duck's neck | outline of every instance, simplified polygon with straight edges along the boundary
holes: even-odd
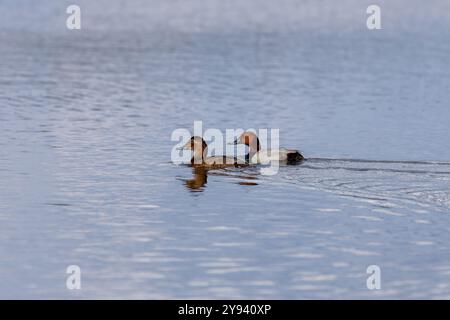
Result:
[[[249,162],[252,157],[258,152],[259,152],[261,148],[260,146],[259,139],[258,140],[257,138],[256,143],[257,144],[253,143],[247,146],[249,146],[249,152],[246,156],[246,161]]]
[[[204,159],[206,158],[207,154],[207,149],[205,146],[202,150],[194,148],[193,155],[191,159],[191,164],[200,164],[204,163]]]

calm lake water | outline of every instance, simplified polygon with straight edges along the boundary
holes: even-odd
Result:
[[[282,1],[270,4],[266,1],[94,1],[77,1],[82,10],[82,30],[66,30],[66,1],[5,1],[0,4],[0,217],[0,298],[269,298],[276,299],[331,298],[450,298],[450,9],[448,1],[378,1],[382,9],[382,30],[369,31],[366,27],[368,1]],[[170,162],[172,131],[178,128],[193,130],[193,122],[201,119],[205,128],[280,128],[281,146],[301,149],[307,159],[302,165],[281,167],[276,176],[261,175],[258,167],[200,172]],[[78,264],[82,273],[82,290],[66,289],[66,267]],[[368,265],[381,267],[381,290],[367,290]]]

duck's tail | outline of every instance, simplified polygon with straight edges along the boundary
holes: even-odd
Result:
[[[295,150],[291,150],[293,151],[287,153],[287,163],[290,164],[296,164],[304,160],[304,159],[303,155],[299,152]]]

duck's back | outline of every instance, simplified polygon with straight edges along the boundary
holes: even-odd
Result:
[[[238,167],[247,165],[247,163],[243,160],[234,157],[224,156],[212,156],[210,157],[206,157],[203,162],[202,164],[198,164],[198,166],[201,166],[215,168],[234,167]]]
[[[250,162],[255,164],[258,163],[264,164],[268,164],[272,161],[285,161],[288,163],[293,163],[298,162],[304,160],[304,158],[298,150],[293,149],[279,148],[281,149],[269,150],[261,150],[254,155],[251,159]]]

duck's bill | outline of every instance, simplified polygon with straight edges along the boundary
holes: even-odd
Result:
[[[191,143],[189,140],[186,144],[181,147],[176,148],[176,150],[191,150]]]

